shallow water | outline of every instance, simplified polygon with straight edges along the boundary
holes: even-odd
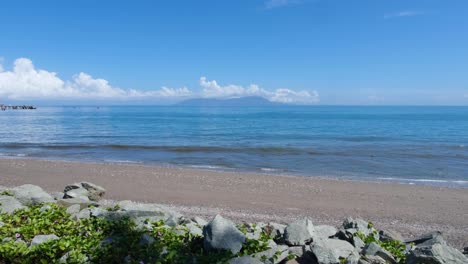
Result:
[[[200,168],[304,175],[309,176],[326,176],[362,180],[395,181],[405,183],[468,187],[468,107],[381,107],[293,106],[254,108],[178,107],[174,106],[140,107],[42,107],[34,111],[10,111],[0,112],[0,156],[73,160],[178,165]]]

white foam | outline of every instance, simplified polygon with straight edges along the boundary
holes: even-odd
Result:
[[[263,171],[268,172],[280,171],[278,169],[270,168],[262,168],[259,170]]]

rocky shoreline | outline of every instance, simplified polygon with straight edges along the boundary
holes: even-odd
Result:
[[[70,239],[66,230],[60,230],[63,234],[47,232],[39,229],[27,235],[17,231],[25,229],[29,220],[25,216],[31,213],[39,214],[43,217],[49,217],[63,209],[67,227],[76,224],[82,229],[81,223],[96,225],[96,221],[106,227],[115,223],[126,223],[131,227],[124,234],[113,229],[109,232],[101,232],[100,227],[95,231],[98,242],[94,247],[84,248],[75,248],[65,243],[62,250],[52,251],[49,261],[61,263],[106,263],[101,260],[107,256],[91,253],[95,251],[102,252],[103,245],[110,245],[113,249],[124,247],[126,250],[120,259],[113,259],[114,263],[286,263],[352,264],[382,263],[406,263],[410,264],[427,263],[468,263],[468,247],[463,253],[447,244],[441,233],[437,231],[407,240],[400,234],[391,230],[379,230],[371,223],[361,219],[346,218],[341,226],[315,225],[307,218],[300,219],[286,225],[272,222],[245,223],[238,225],[218,214],[210,222],[198,217],[189,218],[163,205],[121,201],[110,204],[101,200],[105,193],[105,189],[95,184],[87,182],[66,185],[63,192],[48,194],[41,187],[29,184],[7,189],[0,190],[0,263],[34,263],[30,256],[40,255],[56,245],[63,245],[62,240]],[[130,252],[127,247],[132,239],[137,241]],[[170,251],[175,236],[177,242],[176,251]],[[94,237],[93,232],[87,230],[85,237]],[[65,220],[55,219],[50,225],[58,224]],[[49,220],[39,219],[41,225]]]

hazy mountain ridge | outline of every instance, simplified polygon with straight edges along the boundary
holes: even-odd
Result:
[[[270,106],[283,105],[283,104],[270,101],[262,97],[254,96],[249,97],[233,98],[222,99],[216,98],[203,98],[189,99],[178,103],[175,105],[182,106],[205,106],[216,107],[231,106],[229,107],[236,106],[242,107],[249,106]]]

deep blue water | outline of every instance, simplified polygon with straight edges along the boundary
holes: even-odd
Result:
[[[216,108],[163,106],[153,107],[42,107],[34,111],[0,111],[0,156],[111,162],[133,162],[149,164],[186,166],[204,168],[333,177],[366,180],[392,181],[468,187],[468,107],[375,107],[295,106],[256,108]]]

